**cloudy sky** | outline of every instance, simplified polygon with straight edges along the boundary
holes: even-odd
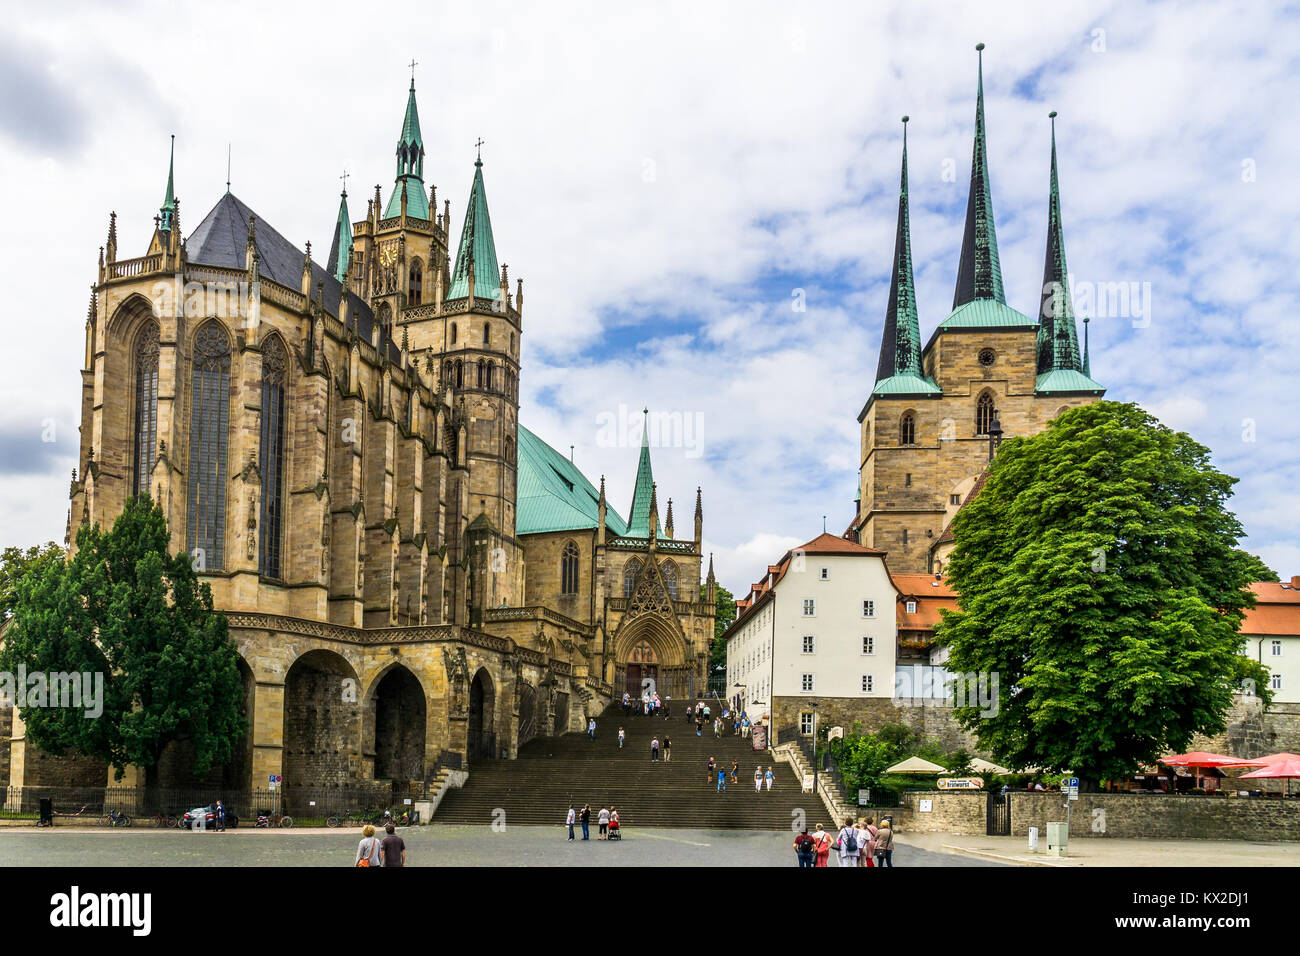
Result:
[[[1136,401],[1213,449],[1219,468],[1242,478],[1234,502],[1253,550],[1285,578],[1300,571],[1300,437],[1295,364],[1300,286],[1297,91],[1296,10],[1262,4],[984,4],[505,4],[155,4],[27,6],[0,36],[0,157],[6,227],[0,231],[0,355],[0,545],[62,541],[76,437],[85,309],[110,210],[118,211],[121,257],[144,254],[165,185],[168,137],[175,132],[177,191],[187,232],[224,192],[229,142],[234,192],[294,243],[327,250],[343,168],[349,170],[354,217],[377,182],[388,190],[413,58],[426,151],[425,173],[461,221],[479,136],[499,257],[526,286],[521,420],[597,478],[606,473],[613,502],[626,514],[635,473],[637,429],[616,427],[644,405],[692,424],[653,455],[661,502],[674,497],[680,526],[688,527],[696,485],[704,487],[706,538],[724,584],[739,592],[788,547],[851,521],[859,451],[856,418],[874,378],[892,251],[902,114],[908,113],[913,242],[923,337],[945,317],[951,302],[969,176],[978,40],[983,42],[994,207],[1009,305],[1033,314],[1041,281],[1047,200],[1050,110],[1056,109],[1066,245],[1075,284],[1136,283],[1129,316],[1094,313],[1092,371],[1116,399]]]

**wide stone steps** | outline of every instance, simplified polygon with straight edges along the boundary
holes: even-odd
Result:
[[[809,823],[830,823],[809,796],[801,793],[798,779],[788,766],[776,763],[770,752],[754,752],[751,741],[726,731],[722,738],[714,738],[709,724],[700,738],[684,719],[627,718],[612,710],[598,720],[598,736],[594,742],[582,732],[533,741],[523,747],[517,760],[473,762],[465,787],[447,792],[434,817],[434,824],[489,824],[503,818],[506,824],[562,826],[569,806],[591,805],[593,832],[599,807],[614,805],[624,827],[790,829],[797,808],[807,809]],[[706,763],[710,755],[729,770],[733,759],[739,763],[738,781],[717,793],[715,774],[706,780]],[[653,735],[662,739],[665,732],[672,737],[672,760],[651,762],[649,744]],[[775,776],[772,790],[754,791],[753,776],[755,765],[773,766]],[[617,730],[620,725],[627,731],[624,749],[617,746]]]

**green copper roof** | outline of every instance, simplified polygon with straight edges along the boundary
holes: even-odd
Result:
[[[940,325],[941,329],[964,328],[1035,327],[1038,323],[1002,302],[989,299],[976,299],[957,307]]]
[[[1041,394],[1088,393],[1103,394],[1106,389],[1082,372],[1070,369],[1055,369],[1036,376],[1035,391]]]
[[[880,393],[880,385],[895,378],[919,379],[926,384],[928,390],[939,391],[938,386],[923,377],[921,342],[910,243],[906,125],[908,118],[904,117],[903,145],[899,200],[893,269],[874,393]]]
[[[627,534],[631,536],[649,536],[649,517],[654,490],[654,485],[648,436],[648,409],[645,414],[640,455],[634,491],[633,502],[629,514]]]
[[[953,304],[953,309],[973,300],[990,299],[1003,304],[1005,300],[997,246],[988,167],[982,79],[982,43],[975,47],[980,53],[977,94],[977,105],[970,188],[962,250]]]
[[[935,395],[942,394],[942,390],[933,380],[918,373],[907,372],[889,377],[878,381],[872,391],[872,396],[889,395]]]
[[[345,189],[341,195],[340,205],[326,267],[328,272],[341,283],[348,271],[353,243],[351,223],[346,200],[347,194]]]
[[[174,134],[171,138],[171,149],[169,159],[169,169],[165,197],[160,210],[160,229],[164,231],[170,231],[175,208],[174,191]]]
[[[572,530],[588,530],[597,528],[599,519],[599,493],[568,458],[563,456],[522,425],[518,429],[517,511],[516,532],[522,534]],[[619,536],[626,534],[626,525],[618,514],[607,503],[606,524],[610,535]]]
[[[427,196],[424,191],[422,171],[424,153],[416,103],[414,82],[412,78],[402,129],[396,149],[397,169],[394,189],[384,213],[385,219],[401,215],[401,198],[404,184],[407,192],[407,216],[415,218],[430,220]]]
[[[1052,120],[1049,213],[1038,339],[1038,373],[1066,369],[1079,371],[1082,367],[1077,328],[1071,302],[1061,217],[1054,123],[1056,112],[1050,113]]]
[[[496,298],[500,293],[501,279],[482,174],[482,159],[475,162],[475,174],[463,224],[460,242],[450,287],[446,299],[468,298],[469,263],[473,261],[475,274],[475,297]]]

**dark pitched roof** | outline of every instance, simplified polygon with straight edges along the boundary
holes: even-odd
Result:
[[[255,242],[258,251],[260,275],[290,289],[300,289],[305,252],[286,239],[265,220],[231,193],[225,193],[186,240],[187,259],[194,263],[241,270],[245,268],[248,230],[250,217],[256,217]],[[330,315],[338,316],[343,286],[317,262],[312,260],[312,296],[318,283],[323,283],[324,308]],[[374,319],[371,310],[364,300],[349,291],[349,314],[359,336],[369,341]],[[390,339],[382,343],[392,361],[400,361],[400,351]]]

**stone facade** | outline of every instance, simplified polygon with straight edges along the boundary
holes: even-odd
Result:
[[[888,724],[901,724],[924,737],[936,739],[949,750],[963,749],[981,756],[973,736],[956,723],[951,708],[943,706],[943,702],[930,699],[864,698],[829,698],[811,695],[775,698],[775,717],[774,742],[788,742],[799,732],[801,714],[811,713],[810,701],[817,700],[817,728],[842,726],[846,733],[875,733]]]

